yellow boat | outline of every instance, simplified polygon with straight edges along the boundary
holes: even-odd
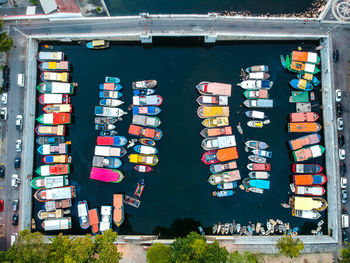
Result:
[[[141,164],[149,165],[153,166],[157,164],[159,160],[157,156],[155,155],[136,154],[135,154],[131,154],[130,153],[129,158],[130,163],[134,163]]]
[[[292,196],[291,198],[290,196],[289,204],[292,209],[292,216],[296,215],[294,214],[296,210],[311,211],[317,211],[321,212],[325,210],[328,206],[326,200],[321,197],[308,197]]]
[[[229,107],[211,106],[202,106],[197,109],[197,114],[200,118],[215,117],[228,117],[229,115]]]
[[[64,82],[68,82],[69,77],[69,73],[65,72],[43,72],[40,77],[43,82],[48,81],[55,81]]]
[[[204,126],[209,128],[216,127],[228,126],[229,124],[229,122],[228,117],[212,117],[205,119],[202,123]]]

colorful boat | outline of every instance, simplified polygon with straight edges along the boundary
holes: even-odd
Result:
[[[95,117],[95,121],[94,119],[95,124],[113,124],[117,122],[118,120],[117,118],[113,117]]]
[[[237,181],[233,181],[235,182],[231,182],[219,184],[218,183],[217,188],[220,190],[227,190],[236,189],[238,186]]]
[[[304,73],[306,74],[297,74],[297,78],[300,79],[304,79],[308,81],[314,85],[312,86],[317,86],[321,83],[320,82],[317,77],[312,74],[308,73]]]
[[[293,175],[293,181],[295,185],[322,185],[326,183],[327,179],[327,178],[325,175],[321,174],[305,174],[301,175]]]
[[[71,122],[71,114],[69,113],[47,113],[40,115],[36,120],[40,123],[46,125],[53,125],[66,124],[70,124]]]
[[[270,175],[268,172],[264,171],[251,171],[253,172],[249,172],[248,175],[250,178],[257,179],[269,179]]]
[[[143,89],[133,90],[133,94],[134,96],[138,96],[145,95],[145,96],[154,94],[156,91],[155,89],[151,89],[147,88],[148,89]]]
[[[249,155],[248,158],[250,161],[257,163],[262,163],[260,164],[266,163],[267,159],[264,157],[256,155]]]
[[[211,185],[216,185],[220,184],[225,183],[236,181],[241,179],[240,173],[239,170],[233,170],[229,171],[220,173],[212,174],[209,176],[208,181]]]
[[[244,89],[271,89],[273,85],[273,81],[267,80],[245,80],[240,83],[237,84],[237,86],[239,86]]]
[[[244,92],[244,96],[248,99],[268,99],[269,97],[268,90],[266,89],[260,89],[258,90],[247,90]]]
[[[257,119],[259,119],[264,120],[262,119],[267,118],[267,116],[264,112],[252,110],[248,110],[250,111],[246,111],[245,114],[248,118]]]
[[[153,117],[141,115],[134,114],[132,120],[132,124],[144,126],[154,127],[154,128],[158,127],[161,123],[160,119],[157,117]]]
[[[46,231],[52,231],[63,230],[67,230],[71,228],[72,226],[71,217],[61,217],[63,218],[48,219],[44,220],[42,224],[42,228]]]
[[[45,144],[38,147],[37,150],[40,154],[44,155],[55,154],[65,154],[68,152],[68,148],[66,143],[62,143],[60,144]]]
[[[74,92],[74,87],[78,86],[77,85],[77,83],[71,83],[53,82],[44,82],[37,85],[37,89],[40,93],[51,94],[73,94]]]
[[[122,181],[124,177],[123,173],[121,171],[114,169],[109,169],[93,167],[91,168],[90,179],[113,183],[118,183]]]
[[[292,165],[292,171],[295,173],[306,174],[310,173],[311,174],[315,174],[319,173],[323,171],[323,167],[317,164],[300,164],[296,163]]]
[[[248,169],[252,171],[270,171],[271,169],[271,165],[266,163],[249,163],[247,166]]]
[[[110,45],[109,41],[103,40],[95,40],[88,42],[86,45],[87,48],[90,49],[105,49],[110,47]]]
[[[99,86],[100,91],[101,90],[114,91],[119,91],[123,88],[122,87],[120,84],[110,83],[103,83],[99,84]]]
[[[101,206],[101,216],[100,225],[100,229],[99,229],[101,234],[102,234],[106,231],[112,228],[112,206]]]
[[[296,51],[292,51],[290,55],[290,59],[293,61],[297,61],[306,62],[314,64],[319,64],[320,62],[320,57],[316,54],[318,53],[312,52]]]
[[[125,156],[127,152],[125,148],[123,147],[119,147],[101,146],[95,146],[95,149],[94,154],[98,156],[111,157],[121,157]],[[116,163],[117,165],[118,161],[115,161]]]
[[[244,178],[242,182],[243,186],[247,189],[251,188],[255,188],[267,190],[270,189],[270,181],[268,180],[255,179],[249,178]]]
[[[304,91],[310,91],[314,88],[313,85],[306,80],[304,79],[294,79],[289,82],[289,83],[294,89],[298,89]]]
[[[199,105],[206,106],[216,106],[214,105],[223,106],[227,106],[228,104],[228,96],[214,96],[206,95],[202,95],[198,97],[197,100],[196,100]]]
[[[320,196],[324,195],[325,191],[325,189],[321,186],[303,186],[291,184],[290,187],[292,192],[298,195],[316,196]]]
[[[120,147],[126,145],[127,141],[126,137],[124,136],[98,136],[97,139],[97,145],[101,145],[106,146],[106,145],[111,146],[116,146]]]
[[[308,135],[297,138],[298,139],[291,140],[288,142],[291,149],[292,150],[297,150],[309,145],[311,145],[319,143],[321,139],[321,137],[318,133],[314,133],[309,135]]]
[[[34,189],[46,188],[50,188],[61,187],[65,186],[69,184],[68,175],[63,175],[65,176],[41,176],[33,178],[30,184]]]
[[[226,170],[230,170],[237,169],[237,165],[236,161],[230,161],[232,162],[225,163],[211,164],[210,167],[210,171],[213,173],[218,173],[222,172]]]
[[[159,106],[162,104],[163,100],[161,96],[157,95],[151,95],[149,96],[133,96],[133,105],[136,106]]]
[[[70,63],[67,61],[46,61],[48,62],[43,62],[39,64],[39,69],[42,71],[69,71],[70,69]]]
[[[295,196],[291,196],[289,199],[289,204],[292,209],[292,213],[293,217],[295,214],[295,210],[313,211],[317,211],[321,212],[325,210],[328,206],[326,200],[321,197],[307,197]]]
[[[222,83],[212,82],[202,81],[204,82],[200,82],[196,87],[199,93],[203,94],[204,95],[209,95],[226,96],[230,97],[231,95],[232,84],[226,84]]]
[[[34,198],[40,202],[43,202],[57,200],[69,199],[73,198],[77,195],[76,194],[74,186],[66,186],[62,187],[59,187],[50,189],[42,188],[38,190],[34,193]]]
[[[221,149],[208,152],[205,152],[202,156],[201,160],[206,164],[211,164],[233,160],[238,158],[238,154],[237,149],[236,147],[231,147],[229,148]]]
[[[291,95],[289,98],[289,102],[294,103],[308,103],[310,100],[309,92],[307,91],[293,91],[292,90]],[[311,92],[310,93],[311,95]]]
[[[69,174],[70,172],[70,165],[68,164],[59,164],[55,165],[43,165],[37,168],[35,172],[39,175],[43,176],[58,175],[62,175]]]
[[[65,134],[65,127],[64,125],[50,126],[43,125],[39,124],[35,129],[36,134],[40,136],[64,136]]]
[[[87,229],[90,225],[88,210],[88,205],[86,200],[82,201],[78,201],[77,209],[78,211],[79,223],[81,228],[83,229]]]
[[[125,195],[124,202],[125,203],[132,206],[136,208],[140,208],[139,207],[141,203],[141,201],[135,198]]]
[[[63,215],[70,213],[70,211],[69,210],[65,211],[62,209],[57,209],[53,211],[49,211],[39,210],[39,211],[37,215],[40,220],[49,219],[61,218],[65,216]]]
[[[116,83],[116,84],[120,83],[120,79],[118,77],[114,77],[106,76],[105,78],[105,82],[108,83]]]
[[[308,63],[303,62],[293,61],[289,64],[287,64],[287,69],[293,72],[298,73],[305,73],[316,74],[321,71],[315,66],[317,65]]]
[[[199,134],[205,138],[217,136],[226,135],[232,135],[232,127],[230,126],[225,126],[227,127],[217,128],[204,128]]]
[[[140,164],[149,165],[153,166],[157,164],[159,160],[157,156],[156,155],[152,155],[136,154],[131,154],[127,157],[129,157],[129,162],[132,163]]]
[[[116,169],[118,168],[122,165],[122,161],[118,158],[114,157],[110,157],[95,156],[93,157],[92,166],[94,167],[98,167],[105,168]]]
[[[323,152],[324,154],[325,149],[323,146],[317,145],[313,145],[315,146],[311,146],[297,150],[292,152],[294,159],[296,162],[309,160],[310,159],[322,156]]]
[[[253,140],[248,140],[250,141],[246,141],[245,144],[248,147],[252,149],[259,149],[264,150],[262,149],[266,149],[270,146],[266,143],[261,141]]]
[[[132,88],[136,90],[137,89],[138,89],[155,88],[157,85],[157,81],[155,80],[141,80],[143,81],[138,81],[132,82]]]
[[[159,107],[155,106],[142,106],[144,107],[137,106],[133,106],[132,109],[132,113],[135,114],[143,114],[153,116],[158,115],[161,111],[161,109]]]
[[[273,100],[269,99],[258,99],[254,100],[250,99],[249,100],[245,100],[243,103],[243,105],[249,108],[272,108],[273,106]]]
[[[122,97],[122,93],[119,91],[110,91],[104,90],[99,92],[99,98],[104,99],[117,99],[121,97]]]
[[[268,73],[264,72],[250,72],[248,73],[241,69],[241,73],[240,76],[242,79],[243,80],[265,80],[269,78],[271,76]]]
[[[117,227],[121,227],[120,226],[124,221],[124,198],[123,194],[114,194],[113,197],[113,208],[114,206],[113,215],[113,221]]]
[[[143,192],[145,185],[144,179],[141,179],[141,180],[137,185],[136,189],[134,193],[134,195],[137,199],[141,199],[140,198]]]
[[[236,142],[235,135],[229,135],[227,136],[223,136],[208,138],[203,140],[201,144],[202,148],[207,151],[212,150],[220,149],[225,148],[236,146]]]
[[[138,140],[140,141],[139,142],[144,145],[149,146],[155,146],[156,144],[153,140],[146,138],[142,138]]]
[[[202,121],[202,125],[206,127],[211,128],[218,127],[227,126],[229,125],[229,121],[228,117],[211,117]]]
[[[134,150],[138,153],[150,155],[153,154],[157,154],[158,150],[155,147],[142,145],[136,145],[135,147],[134,145]]]
[[[321,214],[317,211],[312,211],[298,210],[294,210],[293,215],[293,216],[302,218],[307,219],[311,219],[315,220],[321,217]]]
[[[313,122],[296,122],[292,123],[288,123],[288,132],[308,132],[306,133],[316,132],[320,131],[322,127],[319,123]]]
[[[94,235],[98,234],[99,230],[99,224],[100,220],[99,219],[98,211],[96,208],[94,209],[89,210],[89,222],[91,226],[91,230]]]
[[[290,122],[312,122],[316,121],[319,117],[319,115],[313,112],[299,112],[297,113],[291,113],[290,116]]]
[[[232,190],[223,190],[219,191],[213,191],[212,195],[218,197],[223,197],[232,196],[235,192]]]
[[[129,127],[128,133],[132,135],[144,137],[152,139],[157,141],[161,139],[163,134],[161,130],[157,128],[148,128],[136,125],[131,124]]]
[[[270,158],[272,158],[272,153],[273,152],[264,150],[256,149],[251,151],[253,152],[252,153],[259,156]]]
[[[128,113],[119,108],[111,107],[95,106],[95,114],[96,116],[111,117],[120,117]]]
[[[47,144],[54,144],[65,143],[65,137],[62,136],[58,137],[45,137],[41,136],[36,139],[36,143],[40,145]]]
[[[69,104],[70,102],[70,96],[67,94],[41,94],[38,99],[39,103],[43,105],[46,104]]]
[[[45,211],[55,211],[57,209],[63,209],[68,208],[72,206],[72,202],[71,199],[64,199],[66,200],[52,201],[48,201],[44,203],[44,207]]]
[[[135,165],[134,168],[136,171],[144,173],[153,171],[153,170],[150,166],[144,165]]]
[[[48,104],[43,107],[43,111],[46,113],[71,113],[72,111],[72,105],[70,104]]]
[[[111,124],[95,124],[95,130],[100,131],[108,131],[113,130],[117,127],[115,125]]]
[[[211,106],[200,106],[197,111],[197,113],[198,117],[202,118],[215,117],[228,117],[229,115],[229,107]]]
[[[262,128],[264,126],[264,122],[263,121],[251,120],[253,121],[248,121],[247,124],[247,126],[254,128]]]
[[[45,164],[62,163],[67,163],[71,161],[71,157],[65,154],[66,155],[45,155],[42,159],[42,160]]]
[[[283,55],[280,55],[280,60],[282,65],[286,70],[287,68],[287,64],[286,60]],[[289,58],[289,56],[287,55],[288,60]]]
[[[269,70],[268,66],[262,65],[254,65],[256,66],[247,67],[245,70],[245,72],[249,73],[252,72],[265,72],[269,71]]]
[[[46,61],[63,61],[64,57],[64,53],[62,52],[56,52],[40,51],[36,56],[37,60],[41,62]]]
[[[68,82],[69,78],[69,73],[65,72],[48,72],[44,71],[46,72],[41,73],[40,78],[43,82],[50,81],[67,82]]]
[[[124,102],[118,99],[100,99],[99,102],[100,105],[103,106],[117,107],[123,104]]]

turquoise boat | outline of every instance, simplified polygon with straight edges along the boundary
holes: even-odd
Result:
[[[289,82],[289,83],[294,89],[298,89],[304,91],[310,91],[314,88],[312,84],[306,80],[304,79],[294,79]]]
[[[266,189],[266,190],[270,189],[270,181],[268,180],[254,179],[248,178],[244,178],[246,179],[243,179],[242,183],[245,188],[249,188],[252,187],[262,189]]]
[[[213,196],[219,197],[223,197],[232,196],[235,192],[232,190],[223,190],[219,191],[215,191],[211,194],[213,194]]]

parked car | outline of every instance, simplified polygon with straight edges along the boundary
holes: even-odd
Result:
[[[340,147],[344,146],[344,136],[342,134],[338,134],[338,146]]]
[[[2,107],[0,114],[1,118],[1,119],[6,120],[7,120],[8,116],[7,107]]]
[[[340,169],[340,174],[343,175],[346,173],[346,164],[343,162],[341,162],[339,167]]]
[[[17,156],[14,161],[14,168],[16,169],[20,169],[21,159],[19,156]]]
[[[5,176],[5,167],[6,166],[2,165],[0,167],[0,179],[3,179]]]
[[[12,218],[12,225],[18,225],[18,221],[19,217],[18,219],[18,214],[14,214]]]
[[[345,189],[347,186],[347,178],[345,177],[340,177],[340,184],[342,189]]]
[[[345,149],[341,148],[339,150],[339,158],[340,160],[344,160],[346,155]]]
[[[339,58],[339,53],[338,49],[334,49],[333,52],[333,60],[334,62],[338,62]]]
[[[339,117],[338,119],[337,117],[337,129],[340,131],[344,129],[343,124],[344,126],[344,123],[343,118]]]
[[[20,139],[16,140],[16,150],[17,152],[21,152],[22,150],[22,141],[23,140]]]
[[[3,69],[3,77],[5,81],[8,81],[10,76],[10,69],[8,65],[5,65]]]
[[[8,81],[4,80],[3,83],[2,87],[2,91],[6,91],[5,92],[9,90],[9,79]]]
[[[4,208],[4,200],[0,200],[0,212],[3,212]]]
[[[335,92],[335,98],[336,102],[340,102],[341,100],[341,90],[340,89],[336,89]]]
[[[13,174],[12,177],[11,181],[11,185],[12,187],[16,187],[16,188],[18,187],[20,183],[20,179],[18,175],[19,174]]]
[[[349,235],[346,231],[342,231],[342,236],[343,242],[348,242],[349,240]]]
[[[348,199],[347,190],[346,191],[345,189],[341,191],[342,200],[341,200],[343,204],[347,203],[347,197]]]
[[[15,213],[18,209],[19,205],[19,201],[20,200],[17,199],[13,200],[13,210]]]
[[[343,112],[342,104],[338,102],[337,104],[336,102],[336,112],[337,116],[341,116]]]
[[[23,129],[23,124],[22,119],[23,121],[23,116],[21,115],[17,115],[16,118],[16,129],[21,130]]]
[[[7,94],[6,92],[2,94],[1,98],[1,102],[5,105],[7,104],[8,96],[8,92]]]

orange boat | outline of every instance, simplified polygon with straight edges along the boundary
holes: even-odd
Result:
[[[319,115],[313,112],[301,112],[299,113],[291,113],[290,116],[290,122],[312,122],[316,121],[319,117]]]
[[[321,137],[318,133],[313,133],[315,134],[312,134],[300,137],[296,139],[292,140],[289,141],[289,145],[292,151],[293,150],[297,150],[309,145],[320,143]]]
[[[225,135],[232,135],[232,127],[230,126],[225,126],[227,127],[217,128],[204,128],[201,132],[200,134],[205,138],[209,137]]]
[[[114,208],[113,215],[113,220],[117,227],[118,225],[118,227],[123,223],[124,219],[124,199],[123,194],[114,194],[113,197],[113,204]]]
[[[320,60],[319,56],[316,54],[318,53],[310,52],[296,51],[292,51],[291,56],[291,60],[296,61],[306,62],[315,64],[319,64]]]
[[[94,235],[96,235],[99,231],[99,217],[98,212],[96,207],[95,209],[93,209],[89,210],[89,221],[91,226],[91,230]]]
[[[303,175],[295,175],[293,176],[293,180],[295,185],[322,185],[326,183],[327,179],[327,178],[325,175],[321,174],[305,174]]]
[[[319,72],[320,70],[314,65],[316,64],[306,63],[307,62],[292,61],[292,62],[289,67],[290,71],[298,73],[306,73],[315,74]]]
[[[322,126],[319,124],[315,122],[295,122],[293,123],[288,123],[288,132],[307,132],[311,133],[312,132],[317,132],[321,130]]]
[[[236,159],[238,158],[238,154],[237,149],[236,147],[232,147],[228,148],[222,149],[206,152],[204,153],[201,159],[205,164],[211,164],[221,162],[223,162]]]

